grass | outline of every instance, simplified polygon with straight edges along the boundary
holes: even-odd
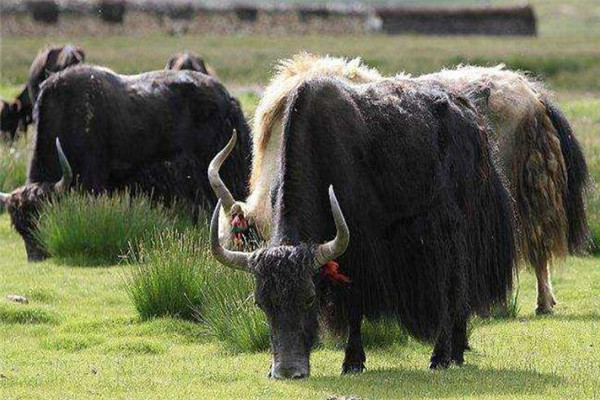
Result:
[[[96,195],[75,192],[48,201],[42,206],[38,223],[39,231],[37,235],[51,256],[70,265],[103,265],[116,263],[125,255],[130,245],[134,246],[144,239],[148,239],[156,232],[165,230],[174,224],[183,226],[187,221],[172,210],[152,203],[149,197],[140,195],[133,196],[127,192],[110,195],[106,194]]]
[[[343,355],[341,340],[317,349],[313,354],[311,379],[300,382],[274,382],[265,378],[271,360],[268,352],[250,353],[234,353],[225,349],[206,334],[202,325],[168,317],[141,320],[131,305],[123,280],[123,266],[100,268],[73,268],[50,261],[37,264],[27,264],[21,239],[10,228],[7,214],[0,219],[0,309],[44,310],[55,317],[49,322],[27,323],[23,320],[0,320],[0,372],[7,377],[0,380],[2,399],[61,399],[65,398],[160,399],[199,398],[278,399],[284,398],[324,399],[330,396],[358,396],[364,399],[431,398],[488,398],[591,399],[597,394],[597,378],[600,373],[600,349],[597,345],[597,333],[600,328],[600,269],[597,258],[570,258],[566,269],[555,277],[555,288],[559,301],[555,316],[534,317],[535,295],[533,276],[526,273],[521,275],[518,301],[521,310],[517,319],[479,323],[471,335],[472,351],[468,353],[466,366],[438,373],[430,373],[426,367],[431,348],[411,340],[399,343],[369,344],[367,351],[367,372],[361,376],[339,377]],[[4,298],[7,293],[29,295],[30,304],[26,305],[8,303]]]
[[[205,334],[219,341],[223,349],[232,352],[250,352],[266,350],[269,344],[268,329],[264,315],[255,307],[251,298],[253,277],[220,266],[208,252],[208,228],[205,224],[196,229],[188,229],[183,232],[176,230],[168,230],[139,245],[124,270],[129,297],[142,320],[167,316],[200,321]]]
[[[323,399],[333,396],[355,396],[365,399],[433,398],[456,399],[472,398],[483,399],[589,399],[599,397],[600,353],[597,333],[600,329],[600,258],[570,258],[555,272],[553,282],[559,303],[553,316],[536,317],[533,312],[536,300],[534,277],[526,271],[520,275],[518,292],[509,305],[509,318],[475,322],[470,333],[472,351],[466,354],[466,366],[433,373],[426,369],[431,347],[413,341],[392,325],[365,325],[368,371],[360,376],[339,376],[343,355],[343,338],[326,336],[311,358],[311,378],[305,381],[277,382],[266,379],[271,354],[247,350],[266,348],[264,318],[248,297],[253,282],[245,275],[222,270],[204,254],[195,258],[202,244],[173,240],[172,223],[160,231],[171,242],[163,253],[150,246],[138,255],[140,264],[75,269],[56,259],[34,264],[27,264],[22,239],[11,229],[8,214],[0,216],[0,398],[5,399],[180,399],[184,398],[251,399]],[[593,179],[600,183],[600,48],[596,45],[600,32],[597,1],[585,0],[569,4],[556,0],[533,0],[541,25],[539,38],[427,37],[267,37],[259,36],[207,37],[77,38],[77,42],[87,49],[91,63],[102,63],[126,74],[162,67],[169,54],[185,48],[201,53],[240,99],[249,116],[256,106],[256,88],[265,84],[276,59],[304,50],[350,56],[360,55],[387,74],[403,69],[413,73],[430,72],[463,60],[482,64],[506,62],[511,66],[531,70],[548,79],[584,147]],[[34,52],[45,42],[75,41],[71,38],[3,38],[0,44],[0,95],[10,97],[17,93]],[[594,237],[600,240],[600,193],[593,192],[588,195],[588,210]],[[143,288],[143,309],[161,312],[143,314],[131,302],[132,281]],[[196,309],[203,323],[172,317],[180,310]],[[4,296],[18,293],[30,299],[27,305],[8,302]],[[0,147],[0,178],[9,161],[6,148]],[[168,277],[158,286],[144,274],[155,273]],[[178,293],[180,298],[171,306],[164,293]],[[11,172],[16,181],[4,190],[16,187],[24,177]],[[186,299],[212,296],[194,305]],[[121,245],[113,254],[124,254]],[[79,215],[81,230],[86,219]],[[119,209],[123,219],[130,213]]]

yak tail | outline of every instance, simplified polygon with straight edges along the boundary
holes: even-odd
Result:
[[[564,201],[568,227],[567,237],[569,254],[584,252],[590,244],[590,234],[586,216],[586,211],[584,201],[584,196],[589,183],[588,168],[581,148],[579,143],[574,135],[572,127],[560,109],[552,101],[545,101],[547,113],[552,123],[558,134],[562,154],[566,168],[567,180],[567,188]]]

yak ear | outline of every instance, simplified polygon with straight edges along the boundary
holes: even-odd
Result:
[[[60,48],[50,48],[47,54],[44,66],[47,72],[53,72],[58,60],[58,58],[63,49],[63,47],[58,47]]]
[[[195,56],[194,57],[198,65],[200,72],[202,72],[206,74],[209,74],[204,61],[201,57]]]
[[[84,50],[78,47],[77,46],[75,52],[80,63],[86,62],[85,61],[86,55]]]

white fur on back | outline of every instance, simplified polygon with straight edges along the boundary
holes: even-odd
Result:
[[[364,65],[359,58],[349,60],[327,56],[321,57],[306,53],[302,53],[279,63],[276,74],[267,87],[258,105],[254,118],[253,141],[253,162],[250,186],[250,195],[244,207],[245,216],[252,218],[265,238],[269,237],[269,229],[271,218],[271,209],[270,192],[272,184],[279,170],[279,159],[277,155],[281,149],[282,129],[282,120],[289,95],[304,82],[315,77],[330,76],[345,80],[350,83],[361,84],[383,79],[379,72]]]
[[[376,70],[363,65],[359,57],[351,60],[327,56],[321,57],[306,53],[302,53],[279,63],[275,75],[266,89],[255,113],[253,131],[253,161],[250,185],[250,195],[246,201],[238,203],[247,218],[253,221],[264,239],[269,239],[272,214],[270,191],[280,168],[279,164],[282,138],[282,121],[289,96],[304,82],[314,77],[335,77],[350,84],[363,84],[387,79]],[[521,73],[505,70],[503,64],[492,68],[461,66],[455,69],[446,69],[434,74],[424,75],[414,79],[426,81],[434,81],[464,93],[479,87],[490,88],[489,113],[488,117],[494,126],[498,142],[514,140],[513,134],[524,117],[542,105],[535,83],[531,82]],[[223,229],[222,238],[226,238],[229,225],[228,218],[222,213],[220,225]],[[413,79],[406,75],[401,73],[392,78],[396,80]]]

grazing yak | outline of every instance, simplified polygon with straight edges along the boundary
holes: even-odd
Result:
[[[83,50],[78,47],[70,45],[58,46],[46,47],[39,51],[32,63],[29,71],[27,83],[25,87],[13,103],[9,103],[2,101],[2,108],[0,114],[0,129],[4,137],[12,141],[15,139],[17,128],[21,128],[22,132],[26,132],[28,126],[32,121],[33,106],[37,98],[40,89],[40,85],[52,74],[63,70],[71,66],[83,63],[85,59],[85,54]]]
[[[549,262],[563,258],[567,252],[574,253],[585,249],[589,238],[583,199],[588,177],[585,159],[569,123],[559,109],[552,102],[540,83],[535,82],[521,74],[498,67],[494,68],[463,67],[417,78],[425,83],[437,84],[459,92],[470,99],[489,127],[493,147],[498,148],[499,167],[503,170],[511,196],[515,199],[518,239],[523,261],[535,268],[538,284],[537,313],[550,313],[555,303],[550,280]],[[233,243],[238,244],[249,240],[239,231],[256,232],[266,241],[271,237],[272,205],[272,194],[275,188],[275,172],[279,169],[284,112],[287,103],[298,86],[310,78],[327,76],[357,84],[382,81],[407,79],[406,74],[386,79],[376,71],[361,64],[359,59],[348,61],[338,58],[301,54],[280,64],[278,73],[267,88],[256,110],[253,141],[253,162],[250,183],[250,194],[245,202],[233,200],[216,180],[213,185],[222,193],[224,211],[219,225],[221,241],[226,245],[230,240],[229,227],[231,223],[238,225]]]
[[[58,190],[64,191],[76,183],[85,190],[96,193],[124,188],[140,189],[164,200],[179,198],[192,205],[215,206],[216,200],[204,172],[215,153],[227,143],[233,129],[241,136],[241,145],[225,168],[225,179],[237,196],[245,196],[250,165],[250,133],[238,101],[232,97],[218,80],[205,74],[191,71],[158,71],[129,76],[119,75],[106,68],[83,65],[70,68],[52,76],[44,83],[36,107],[37,132],[26,185],[8,194],[0,194],[0,200],[6,204],[13,224],[24,239],[29,260],[38,260],[47,256],[34,235],[36,215],[40,201]],[[59,138],[65,155],[54,144]]]
[[[432,369],[448,367],[450,363],[462,364],[467,346],[467,324],[472,313],[487,314],[492,304],[502,304],[511,290],[516,263],[511,199],[494,162],[485,122],[467,98],[438,84],[409,79],[392,79],[360,84],[332,76],[319,76],[302,81],[291,93],[283,112],[278,165],[273,174],[269,195],[272,211],[269,244],[253,252],[227,250],[219,240],[220,207],[216,207],[211,224],[211,250],[221,263],[251,273],[256,280],[255,301],[268,317],[273,357],[270,375],[275,378],[301,378],[309,375],[309,355],[316,335],[319,315],[333,328],[347,329],[348,337],[342,373],[362,372],[366,360],[361,338],[361,320],[393,315],[412,336],[435,344],[430,363]],[[223,205],[234,197],[219,179],[218,170],[235,145],[235,136],[211,163],[209,174]]]
[[[207,66],[202,58],[193,54],[189,52],[178,53],[171,56],[166,65],[164,69],[171,70],[189,70],[196,71],[211,75],[215,75],[213,71]]]

